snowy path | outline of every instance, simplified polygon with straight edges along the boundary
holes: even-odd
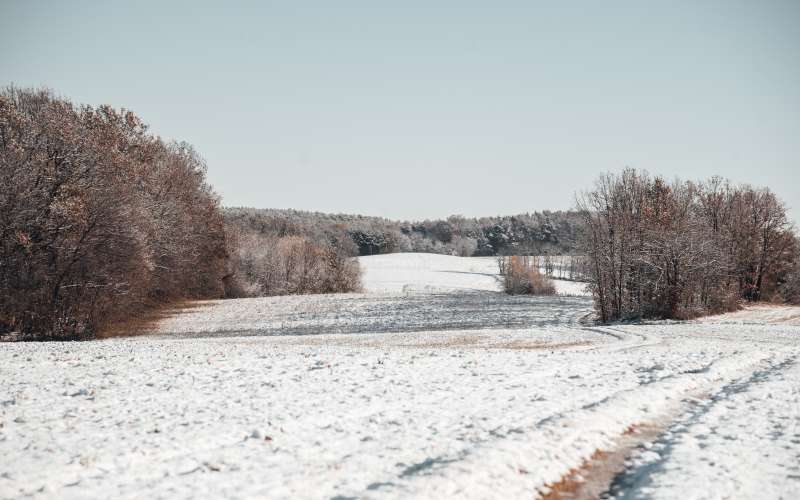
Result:
[[[614,481],[611,491],[625,498],[676,498],[686,491],[685,483],[701,484],[710,478],[726,478],[714,483],[708,493],[723,498],[739,498],[748,494],[768,498],[800,498],[800,386],[800,364],[796,355],[777,363],[768,364],[751,375],[724,386],[709,398],[698,402],[695,407],[674,423]]]
[[[582,297],[518,298],[486,291],[440,293],[294,297],[213,302],[180,313],[160,325],[159,336],[81,343],[3,344],[0,353],[0,498],[176,497],[231,498],[443,498],[531,498],[578,467],[597,450],[613,450],[629,429],[645,425],[660,429],[652,443],[643,443],[613,484],[613,492],[633,498],[800,498],[800,335],[795,308],[774,308],[686,323],[596,327],[581,322],[592,306]]]

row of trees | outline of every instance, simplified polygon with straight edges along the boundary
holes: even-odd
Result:
[[[420,252],[467,256],[563,254],[570,254],[576,251],[581,230],[581,219],[577,212],[546,212],[499,217],[470,218],[451,216],[444,220],[428,220],[417,222],[400,222],[377,217],[284,210],[239,208],[227,208],[225,212],[226,221],[231,225],[265,234],[306,237],[316,241],[325,239],[344,231],[354,244],[358,255],[368,255],[399,252]]]
[[[147,127],[132,112],[108,107],[78,106],[49,92],[11,88],[0,92],[0,326],[0,337],[70,339],[91,337],[109,325],[134,318],[147,309],[179,299],[189,299],[355,291],[360,289],[360,273],[357,261],[358,247],[343,226],[329,225],[322,231],[298,230],[285,218],[260,227],[226,222],[217,198],[205,180],[206,165],[197,153],[186,143],[168,143],[148,133]]]
[[[205,164],[190,146],[180,143],[167,143],[149,134],[145,125],[132,112],[108,107],[77,106],[48,92],[10,88],[0,92],[0,284],[0,333],[47,338],[86,338],[110,322],[124,320],[153,305],[180,298],[223,297],[226,277],[232,273],[227,264],[223,220],[216,197],[205,180]]]
[[[585,228],[585,251],[598,314],[602,321],[639,317],[682,318],[734,309],[741,298],[753,301],[781,296],[789,300],[791,293],[788,289],[796,263],[797,240],[788,221],[783,203],[769,190],[737,185],[716,177],[704,182],[667,181],[644,172],[628,169],[621,173],[604,175],[596,182],[595,189],[578,197]]]

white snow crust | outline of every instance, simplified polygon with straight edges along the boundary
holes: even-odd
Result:
[[[663,428],[658,438],[641,446],[612,485],[609,495],[633,498],[800,498],[800,329],[795,322],[798,308],[756,308],[700,321],[604,326],[590,324],[591,302],[587,297],[509,297],[490,287],[489,268],[458,257],[399,255],[364,258],[366,293],[212,301],[181,310],[159,324],[156,335],[88,342],[0,344],[0,498],[533,498],[599,450],[613,450],[621,434],[643,423]]]
[[[424,292],[485,291],[501,291],[497,257],[464,257],[419,253],[401,253],[360,257],[359,261],[362,268],[364,288],[367,293],[403,292],[407,293]],[[554,279],[558,295],[588,296],[584,283]]]

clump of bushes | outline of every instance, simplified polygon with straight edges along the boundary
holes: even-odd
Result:
[[[229,246],[234,272],[232,279],[235,289],[230,293],[243,297],[302,294],[356,292],[361,290],[360,269],[358,262],[352,255],[355,251],[346,239],[334,239],[318,242],[302,236],[281,236],[242,231],[229,227]]]
[[[541,273],[536,259],[528,256],[510,256],[508,257],[498,257],[498,263],[499,269],[503,284],[504,291],[509,294],[522,294],[547,296],[556,294],[555,286],[551,279]]]

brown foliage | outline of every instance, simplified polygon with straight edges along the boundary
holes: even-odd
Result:
[[[357,261],[349,255],[349,249],[339,246],[336,240],[321,242],[298,236],[284,236],[268,235],[252,232],[244,232],[234,227],[229,230],[235,235],[236,246],[230,250],[232,258],[234,273],[231,280],[238,296],[262,296],[298,294],[354,292],[361,290],[360,269]]]
[[[205,181],[205,164],[187,144],[165,143],[148,133],[145,125],[131,112],[107,107],[77,107],[67,100],[54,97],[50,92],[10,88],[0,93],[0,294],[0,334],[9,333],[26,338],[84,338],[93,336],[104,323],[124,320],[156,304],[181,298],[219,297],[223,294],[222,281],[226,256],[223,226],[217,199]]]
[[[498,262],[500,273],[503,280],[503,286],[506,293],[511,294],[544,295],[554,295],[556,291],[554,284],[549,278],[541,273],[536,259],[528,256],[512,256],[508,257],[499,257]]]

